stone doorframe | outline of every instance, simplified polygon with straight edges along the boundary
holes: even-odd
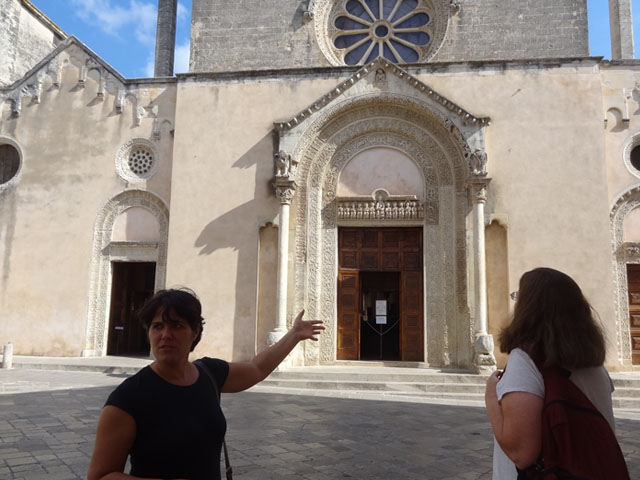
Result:
[[[85,345],[81,356],[102,356],[106,355],[111,287],[111,261],[125,261],[130,262],[143,261],[156,263],[155,290],[163,288],[165,284],[169,211],[165,203],[154,194],[144,190],[133,189],[124,191],[109,200],[101,210],[95,222],[90,270],[89,305]],[[160,242],[112,242],[112,228],[117,217],[130,207],[142,207],[150,211],[159,223]]]
[[[336,190],[340,171],[354,155],[368,148],[389,147],[401,151],[415,162],[424,179],[424,245],[425,323],[427,327],[425,338],[425,359],[430,365],[471,367],[474,357],[473,344],[474,328],[472,324],[473,278],[469,278],[468,271],[472,271],[473,251],[467,237],[472,203],[467,183],[471,175],[470,159],[473,151],[454,122],[418,99],[391,93],[377,93],[370,95],[359,95],[323,109],[315,120],[302,132],[280,131],[280,149],[287,148],[295,168],[295,197],[292,203],[292,218],[295,231],[292,265],[288,268],[295,280],[290,290],[287,320],[291,322],[292,313],[306,307],[308,318],[324,318],[326,331],[317,343],[305,345],[303,362],[307,365],[333,363],[336,359],[337,304],[336,285],[338,267],[337,254],[337,231],[338,223]],[[367,223],[373,226],[398,226],[394,220],[378,220]]]
[[[610,215],[612,236],[613,265],[615,288],[614,294],[616,317],[616,339],[618,359],[622,365],[630,366],[632,363],[630,329],[629,323],[628,282],[626,265],[630,263],[640,264],[640,244],[624,242],[624,220],[629,213],[636,208],[640,208],[640,186],[635,186],[622,193],[613,204]]]

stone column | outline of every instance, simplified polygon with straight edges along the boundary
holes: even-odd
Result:
[[[175,45],[176,31],[177,4],[177,0],[158,0],[158,9],[155,56],[154,75],[156,77],[173,76]]]
[[[490,179],[478,177],[468,182],[473,206],[473,230],[474,276],[475,327],[475,353],[474,364],[479,372],[495,370],[496,361],[493,354],[494,344],[492,336],[488,334],[487,307],[486,265],[485,250],[485,232],[484,209],[486,201],[486,192]]]
[[[612,58],[613,60],[634,59],[634,50],[633,27],[631,0],[609,0],[610,25]]]
[[[287,309],[288,271],[288,259],[289,219],[290,206],[297,186],[295,182],[287,177],[277,177],[274,183],[276,194],[280,202],[280,215],[278,245],[277,295],[276,328],[268,334],[268,344],[270,345],[278,341],[286,333],[287,329],[286,321]]]

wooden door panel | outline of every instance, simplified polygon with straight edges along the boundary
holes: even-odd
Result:
[[[627,270],[629,313],[629,321],[632,353],[632,364],[636,365],[640,365],[640,265],[636,264],[627,264]]]
[[[338,275],[338,314],[337,349],[337,356],[338,360],[359,360],[359,336],[360,330],[359,320],[360,316],[359,307],[359,277],[358,272],[352,272],[340,271]]]
[[[401,303],[400,307],[401,327],[401,337],[402,361],[423,361],[424,357],[423,346],[424,342],[423,337],[423,315],[422,300],[423,296],[422,279],[422,272],[406,271],[401,272]]]

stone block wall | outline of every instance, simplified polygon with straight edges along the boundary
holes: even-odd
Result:
[[[502,60],[519,59],[580,57],[589,55],[588,40],[588,25],[586,0],[467,0],[460,2],[461,8],[458,14],[452,17],[444,44],[432,61]]]
[[[0,86],[7,86],[19,79],[47,55],[63,40],[62,36],[54,31],[38,19],[35,12],[19,0],[0,0]]]
[[[191,58],[190,72],[207,72],[324,67],[331,66],[319,47],[314,22],[327,21],[317,14],[311,21],[305,20],[305,12],[310,6],[308,0],[233,0],[194,0],[192,13]],[[444,42],[432,62],[526,59],[588,56],[588,33],[586,0],[460,0],[461,10],[456,14],[452,15]],[[331,0],[318,0],[316,4]]]

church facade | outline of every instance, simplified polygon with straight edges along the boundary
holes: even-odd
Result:
[[[589,57],[586,0],[514,0],[499,6],[488,0],[278,0],[274,2],[193,0],[190,73],[172,76],[175,1],[160,0],[155,78],[125,79],[75,37],[68,37],[26,0],[2,0],[1,35],[14,47],[0,67],[0,303],[0,343],[13,342],[15,354],[66,356],[149,355],[144,333],[133,314],[146,298],[161,287],[188,286],[200,296],[207,325],[196,353],[243,361],[278,338],[299,311],[324,321],[326,330],[318,342],[299,346],[288,361],[294,365],[343,364],[366,362],[490,370],[505,361],[492,340],[508,320],[519,278],[528,269],[549,265],[574,277],[600,316],[608,342],[607,365],[615,370],[631,370],[640,362],[640,62],[633,60],[630,0],[611,0],[613,58]]]

